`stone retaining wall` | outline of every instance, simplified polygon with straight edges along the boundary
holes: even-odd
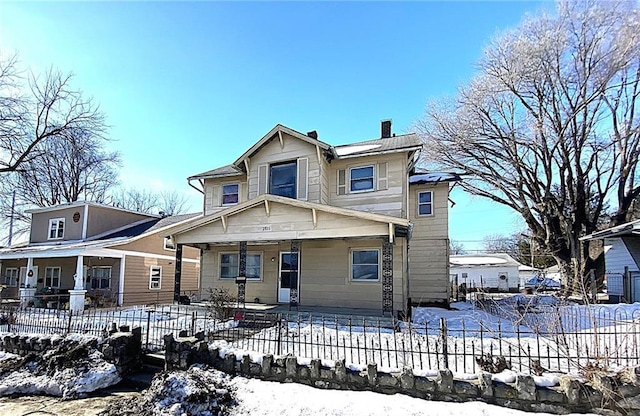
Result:
[[[109,332],[109,336],[100,343],[97,338],[83,341],[79,339],[71,342],[78,345],[89,343],[91,348],[97,349],[103,354],[106,361],[115,365],[121,375],[137,370],[141,365],[142,351],[141,328],[135,328],[131,330],[126,325],[117,329],[114,325]],[[0,350],[8,352],[25,357],[30,354],[41,356],[48,351],[59,348],[63,342],[69,343],[69,340],[58,336],[48,337],[41,335],[28,335],[6,334],[0,338]],[[73,346],[66,345],[65,349],[72,350]]]
[[[479,374],[476,380],[456,380],[450,370],[441,370],[436,377],[415,376],[411,368],[405,368],[399,373],[378,372],[376,364],[370,364],[365,371],[352,371],[345,366],[344,360],[338,360],[333,368],[323,367],[320,360],[311,360],[309,365],[300,365],[294,356],[275,358],[271,355],[265,355],[260,363],[253,362],[248,354],[238,358],[230,353],[222,358],[218,349],[210,349],[201,333],[194,337],[180,337],[175,339],[170,335],[165,337],[165,350],[166,370],[186,369],[193,364],[207,364],[226,373],[282,382],[294,382],[319,388],[345,390],[366,390],[389,394],[399,393],[429,400],[460,402],[477,400],[526,411],[563,414],[571,412],[594,412],[616,415],[640,414],[640,367],[629,368],[615,377],[595,374],[589,383],[567,376],[560,377],[560,385],[555,387],[538,387],[530,375],[518,375],[514,383],[505,383],[494,381],[489,373]]]

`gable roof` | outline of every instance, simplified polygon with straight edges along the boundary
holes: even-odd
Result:
[[[86,206],[109,209],[116,211],[131,213],[152,218],[161,218],[160,215],[145,213],[123,208],[118,207],[106,204],[99,203],[90,201],[77,201],[69,203],[65,203],[47,207],[30,209],[25,211],[27,213],[39,213],[55,211],[65,209],[72,207]]]
[[[597,232],[590,234],[579,239],[582,240],[586,240],[601,239],[611,237],[623,236],[630,235],[635,235],[640,236],[640,219],[635,220]]]
[[[381,154],[401,151],[422,150],[422,143],[415,133],[402,135],[359,142],[337,146],[333,147],[333,152],[336,158],[340,159],[364,156],[366,155]]]

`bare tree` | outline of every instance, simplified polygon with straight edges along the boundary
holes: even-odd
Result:
[[[479,74],[460,90],[455,98],[429,103],[424,118],[416,124],[426,144],[428,162],[443,168],[463,170],[472,176],[461,184],[470,193],[488,198],[520,213],[532,233],[536,244],[554,256],[569,282],[576,284],[591,266],[588,247],[578,239],[596,230],[607,208],[607,200],[613,198],[617,204],[612,223],[617,224],[628,219],[629,207],[640,192],[637,168],[640,139],[637,104],[640,91],[640,15],[636,2],[559,2],[556,15],[541,15],[527,18],[520,26],[493,39],[479,63]]]
[[[459,255],[466,254],[466,251],[464,247],[463,243],[456,241],[450,240],[449,245],[449,254],[452,255]]]
[[[187,208],[187,199],[184,194],[182,194],[176,191],[161,191],[159,198],[159,211],[162,215],[166,215],[170,216],[185,213]]]
[[[483,243],[484,251],[490,253],[506,253],[521,264],[530,266],[541,269],[547,268],[556,264],[554,258],[550,255],[542,250],[539,246],[534,243],[532,248],[533,242],[531,238],[523,233],[515,233],[511,235],[494,234],[486,235],[483,239]]]
[[[104,137],[106,130],[104,115],[92,101],[83,96],[81,92],[70,87],[72,74],[63,75],[59,70],[51,69],[41,76],[27,76],[19,69],[17,55],[9,56],[0,53],[0,173],[14,172],[19,169],[21,164],[29,161],[39,155],[38,145],[49,138],[63,135],[71,130],[90,131],[95,137]]]
[[[112,193],[110,199],[110,203],[115,206],[121,208],[144,213],[158,214],[158,207],[160,199],[158,194],[145,190],[130,188],[129,189],[121,188]]]

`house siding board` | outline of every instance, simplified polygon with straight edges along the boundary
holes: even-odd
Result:
[[[418,240],[412,239],[410,242],[409,259],[410,263],[410,290],[409,294],[413,302],[427,302],[440,301],[447,299],[449,290],[449,265],[447,253],[448,247],[448,239],[424,239]]]
[[[311,144],[283,133],[283,141],[284,145],[282,148],[277,137],[266,144],[251,158],[250,165],[250,170],[248,174],[248,194],[249,200],[258,196],[258,169],[260,165],[271,164],[291,161],[295,161],[300,158],[308,158],[308,196],[307,200],[311,202],[320,202],[321,189],[321,170],[317,159],[315,146]]]
[[[246,175],[229,178],[220,178],[206,179],[204,182],[204,200],[205,204],[204,209],[204,214],[208,215],[228,206],[222,206],[222,186],[228,184],[239,184],[239,196],[238,194],[239,203],[245,202],[247,199],[247,188]]]
[[[32,214],[32,219],[30,233],[30,243],[36,243],[54,241],[77,240],[82,239],[82,234],[84,211],[84,206],[75,206],[63,209]],[[64,231],[64,235],[62,240],[48,240],[49,224],[49,220],[55,218],[65,218]],[[78,222],[73,222],[73,216],[76,212],[80,213],[80,218]]]
[[[499,279],[499,275],[506,272],[508,279],[508,287],[511,289],[517,289],[519,286],[519,271],[517,266],[487,266],[469,267],[450,267],[450,275],[458,274],[458,284],[464,283],[465,281],[462,277],[462,273],[467,273],[466,283],[468,287],[474,286],[475,287],[489,289],[498,289],[500,286]]]
[[[153,218],[148,215],[122,211],[103,207],[89,206],[88,212],[87,231],[87,237],[96,235],[140,221]],[[82,225],[82,218],[78,223]]]
[[[411,185],[408,199],[409,209],[409,219],[414,223],[413,240],[425,238],[448,238],[448,206],[449,186],[447,182],[440,184]],[[433,215],[427,216],[423,216],[417,215],[417,204],[418,192],[433,191]]]
[[[406,155],[401,153],[364,157],[353,159],[334,160],[330,166],[330,177],[329,182],[330,204],[335,206],[364,211],[399,217],[406,218],[403,188],[406,181]],[[377,166],[381,163],[386,163],[387,172],[387,188],[383,190],[376,190],[369,192],[349,193],[349,169],[355,167],[373,165],[377,179]],[[346,195],[338,195],[338,170],[345,170],[347,190]],[[375,185],[378,180],[374,180]]]
[[[621,274],[624,273],[625,267],[629,267],[629,271],[640,271],[638,265],[634,260],[626,245],[621,237],[616,237],[612,238],[604,238],[605,254],[605,259],[606,273],[612,274],[617,273]],[[608,245],[610,248],[606,249]]]
[[[636,266],[640,265],[640,237],[636,236],[626,236],[621,238],[625,244],[629,253],[634,260]]]

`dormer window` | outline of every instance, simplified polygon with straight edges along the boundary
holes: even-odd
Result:
[[[233,184],[226,184],[222,186],[222,205],[233,205],[239,203],[239,183]]]
[[[365,192],[374,190],[374,168],[371,164],[371,166],[367,166],[352,168],[350,170],[350,192]]]
[[[48,238],[49,240],[58,239],[62,239],[64,236],[64,232],[65,218],[58,218],[54,219],[49,219],[49,231]]]

